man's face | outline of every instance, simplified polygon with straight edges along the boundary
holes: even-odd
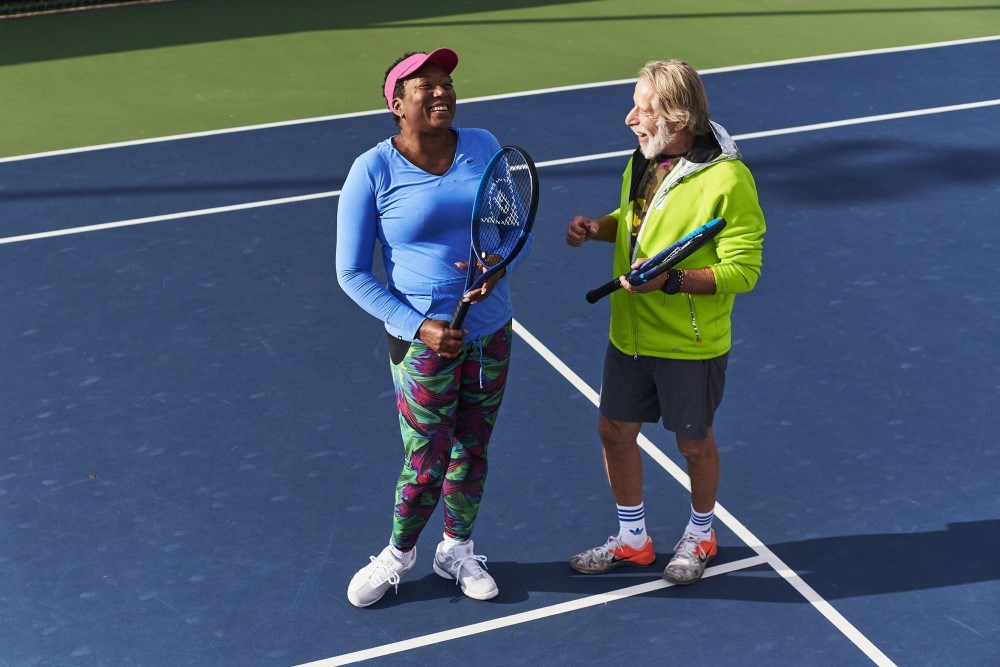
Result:
[[[633,97],[634,106],[627,115],[625,121],[629,128],[636,134],[642,154],[648,159],[653,159],[658,155],[669,154],[671,145],[676,143],[677,131],[672,131],[669,123],[658,114],[654,105],[655,93],[649,85],[640,80],[636,85]]]

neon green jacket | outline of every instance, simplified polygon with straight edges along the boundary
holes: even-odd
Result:
[[[610,215],[618,220],[614,259],[614,276],[625,274],[636,258],[648,258],[710,220],[721,216],[728,223],[718,236],[680,263],[677,268],[712,268],[716,282],[715,295],[668,294],[658,291],[639,295],[618,289],[611,296],[610,341],[621,351],[630,355],[680,359],[710,359],[726,353],[731,348],[731,315],[736,294],[752,290],[759,278],[762,262],[762,246],[765,224],[752,175],[742,162],[734,141],[722,127],[712,122],[714,138],[700,137],[690,153],[675,166],[652,200],[652,204],[637,238],[635,249],[630,252],[630,221],[638,185],[648,162],[637,150],[624,171],[620,207]]]

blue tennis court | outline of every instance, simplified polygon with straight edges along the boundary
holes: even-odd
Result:
[[[0,489],[0,665],[332,665],[364,660],[377,664],[678,664],[697,660],[704,645],[720,665],[992,665],[1000,654],[1000,445],[1000,276],[996,222],[1000,191],[1000,40],[994,38],[703,72],[715,119],[733,132],[756,179],[768,224],[762,278],[755,291],[738,299],[726,395],[714,425],[724,465],[717,524],[720,552],[702,583],[672,588],[658,577],[689,509],[683,467],[671,434],[657,426],[644,429],[647,525],[657,544],[657,567],[586,578],[567,567],[568,557],[605,539],[617,520],[601,461],[595,403],[607,333],[607,303],[587,304],[584,293],[610,278],[610,245],[569,248],[563,240],[572,215],[601,215],[616,207],[620,175],[635,140],[622,121],[632,102],[630,82],[459,103],[457,125],[488,127],[503,142],[526,146],[538,163],[542,189],[532,254],[512,278],[517,337],[505,405],[491,444],[491,472],[475,538],[501,591],[492,602],[476,602],[430,570],[438,517],[417,547],[423,554],[397,590],[369,609],[353,608],[344,595],[350,576],[386,543],[400,445],[383,329],[339,290],[334,269],[336,199],[353,157],[393,132],[387,112],[370,113],[0,160],[0,333],[5,351]]]

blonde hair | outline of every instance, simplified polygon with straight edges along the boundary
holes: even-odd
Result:
[[[655,93],[655,108],[667,121],[683,123],[687,131],[695,135],[711,134],[707,96],[701,79],[697,72],[685,62],[676,59],[663,61],[649,61],[639,72],[639,79],[649,85]]]

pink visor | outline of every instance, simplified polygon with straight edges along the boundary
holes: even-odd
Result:
[[[398,81],[414,73],[428,62],[436,64],[450,74],[458,64],[458,55],[449,48],[438,48],[428,54],[422,53],[415,54],[403,60],[393,67],[386,79],[384,87],[384,93],[388,106],[392,108],[393,93]]]

